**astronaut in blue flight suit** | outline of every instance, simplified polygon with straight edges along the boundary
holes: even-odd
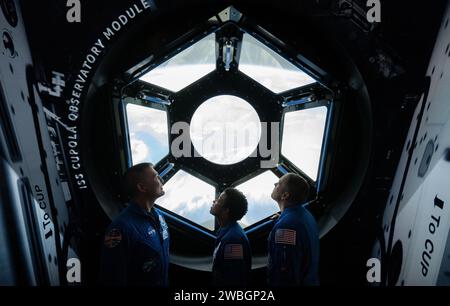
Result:
[[[276,184],[271,196],[278,204],[281,211],[281,216],[276,221],[268,239],[269,260],[268,265],[268,285],[275,286],[319,285],[318,269],[319,253],[319,238],[317,225],[315,219],[311,214],[304,206],[309,194],[309,186],[305,179],[296,174],[290,173],[280,178]]]
[[[125,175],[125,186],[131,198],[129,204],[111,224],[108,228],[105,235],[102,248],[99,279],[101,284],[107,285],[168,286],[169,248],[169,234],[167,225],[162,215],[154,206],[154,201],[164,194],[162,180],[150,163],[141,163],[130,168]]]
[[[239,190],[232,188],[226,188],[220,195],[218,199],[214,201],[209,212],[216,217],[220,227],[215,244],[215,248],[213,254],[213,267],[212,271],[213,279],[213,285],[218,286],[243,286],[247,285],[251,268],[251,250],[247,236],[241,227],[237,222],[246,214],[248,205],[245,197]]]

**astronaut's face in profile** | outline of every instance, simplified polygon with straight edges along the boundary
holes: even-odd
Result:
[[[157,172],[153,167],[147,167],[144,172],[142,178],[142,182],[140,183],[140,187],[141,191],[148,195],[148,196],[153,198],[155,197],[157,198],[163,196],[165,193],[163,189],[163,181],[162,179]]]
[[[274,184],[274,188],[271,194],[271,198],[276,201],[280,200],[279,199],[279,196],[281,192],[280,191],[280,183],[281,179],[280,177],[279,181]]]
[[[215,216],[217,216],[221,214],[224,208],[225,200],[226,195],[224,194],[226,193],[222,192],[219,197],[215,200],[214,199],[213,204],[210,209],[210,213]]]
[[[278,202],[285,196],[285,191],[284,184],[285,186],[284,180],[285,182],[285,176],[284,176],[280,178],[279,181],[274,184],[274,188],[272,192],[271,197],[272,199]]]

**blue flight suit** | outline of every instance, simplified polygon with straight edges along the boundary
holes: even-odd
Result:
[[[308,210],[302,205],[297,205],[285,209],[275,223],[268,239],[269,260],[268,267],[268,284],[274,286],[319,285],[318,269],[319,255],[319,237],[317,224],[314,218]]]
[[[216,286],[243,286],[247,285],[251,268],[251,248],[247,237],[240,225],[236,222],[232,222],[232,223],[220,229],[215,243],[215,247],[213,255],[213,269],[212,267],[213,283]]]
[[[152,208],[150,213],[135,203],[130,203],[112,223],[107,229],[102,249],[102,256],[100,266],[100,283],[106,285],[129,285],[168,286],[169,250],[169,234],[168,227],[162,215],[156,208]]]

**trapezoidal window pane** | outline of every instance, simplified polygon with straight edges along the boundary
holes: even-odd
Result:
[[[173,177],[166,182],[163,188],[165,192],[165,195],[155,201],[157,204],[210,230],[213,230],[215,221],[214,217],[210,214],[210,208],[215,197],[215,187],[188,173],[180,169]]]
[[[327,108],[323,106],[314,108],[300,110],[286,113],[284,117],[282,143],[281,153],[288,159],[298,168],[308,175],[311,179],[316,180],[317,178],[320,159],[327,114]]]
[[[274,184],[280,179],[271,171],[267,171],[235,187],[242,192],[243,192],[247,199],[248,203],[248,212],[240,221],[241,226],[246,227],[274,214],[279,211],[278,205],[271,197],[271,193],[274,188]]]
[[[158,162],[169,153],[167,113],[164,111],[148,107],[132,104],[126,104],[126,110],[130,144],[132,163],[133,165],[143,162],[150,162],[154,164]]]
[[[273,92],[278,93],[306,85],[317,82],[304,72],[284,58],[256,39],[248,34],[244,34],[243,39],[239,64],[239,68],[241,71]]]
[[[140,78],[140,80],[168,89],[172,91],[176,92],[191,84],[212,71],[216,69],[215,44],[215,34],[212,33],[176,55],[147,73]]]

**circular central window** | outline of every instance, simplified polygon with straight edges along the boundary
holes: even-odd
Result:
[[[261,133],[261,123],[258,115],[253,107],[247,102],[239,97],[228,95],[221,95],[209,99],[199,106],[192,117],[190,125],[190,133],[192,142],[197,152],[206,159],[214,163],[225,165],[233,164],[241,161],[251,155],[256,157],[256,149],[260,139]]]

